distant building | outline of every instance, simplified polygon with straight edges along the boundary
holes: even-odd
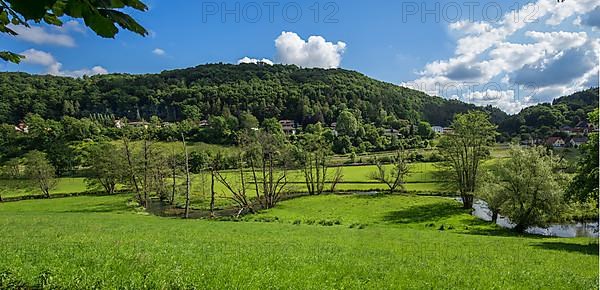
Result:
[[[444,130],[445,129],[441,126],[433,126],[431,127],[434,132],[438,134],[443,134]]]
[[[444,129],[443,127],[443,134],[450,134],[454,133],[454,129],[449,127],[445,127]]]
[[[279,122],[282,127],[283,132],[288,135],[295,135],[297,132],[296,122],[292,120],[279,120]]]
[[[565,147],[566,144],[564,140],[560,137],[549,137],[546,141],[546,145],[547,145],[551,146],[555,148],[560,148]]]
[[[399,136],[401,135],[399,130],[393,129],[385,129],[384,131],[384,135],[390,137],[395,136]]]
[[[588,138],[586,137],[575,137],[570,139],[569,144],[572,147],[577,148],[584,144],[588,142]]]
[[[119,129],[123,128],[125,126],[124,122],[120,119],[115,119],[117,120],[113,120],[114,126]]]
[[[150,124],[149,122],[141,121],[138,121],[134,122],[129,122],[127,125],[140,128],[144,128],[146,129],[148,128]]]
[[[331,130],[333,134],[333,135],[337,137],[338,136],[337,127],[337,122],[333,122],[333,124],[332,122],[329,128],[331,129]]]
[[[208,120],[202,120],[198,123],[199,127],[205,127],[209,126],[209,124]]]
[[[560,130],[562,133],[569,134],[573,134],[573,128],[569,126],[564,126],[560,128]]]
[[[25,133],[29,133],[28,125],[27,125],[23,122],[21,122],[15,126],[15,130],[16,132]]]

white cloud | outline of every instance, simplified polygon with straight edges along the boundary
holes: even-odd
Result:
[[[159,56],[163,56],[166,55],[166,51],[160,48],[156,48],[151,52],[154,54]]]
[[[418,73],[419,77],[415,80],[404,85],[449,98],[455,95],[461,96],[466,101],[483,105],[490,104],[512,113],[523,107],[544,101],[551,101],[553,97],[571,93],[591,84],[598,86],[598,80],[593,81],[593,76],[597,76],[600,53],[600,42],[594,30],[582,31],[582,27],[573,24],[579,18],[599,9],[600,3],[594,0],[566,1],[562,4],[552,0],[539,0],[531,6],[524,6],[518,13],[508,12],[499,22],[476,22],[460,21],[449,25],[449,29],[458,37],[454,56],[444,60],[431,61]],[[526,83],[535,85],[535,92],[524,92],[519,88]],[[514,19],[515,15],[528,16],[528,19]],[[540,29],[546,29],[551,31],[536,31]],[[536,13],[531,13],[533,6]]]
[[[238,64],[247,63],[249,63],[256,64],[260,62],[265,63],[269,65],[273,65],[274,64],[273,61],[270,60],[265,58],[259,60],[254,58],[245,57],[237,61]]]
[[[341,59],[346,47],[345,43],[340,41],[335,44],[331,42],[327,42],[322,36],[310,36],[307,41],[303,40],[298,34],[291,32],[283,32],[275,41],[277,53],[277,60],[284,64],[294,64],[303,67],[336,68],[340,67]]]
[[[45,73],[47,74],[59,76],[80,77],[87,76],[102,74],[107,74],[108,72],[106,69],[100,66],[95,66],[90,69],[86,68],[81,69],[72,71],[62,70],[62,63],[58,62],[55,57],[51,54],[47,52],[34,49],[30,49],[20,53],[22,55],[26,57],[23,59],[22,63],[45,67]]]
[[[71,24],[74,22],[67,22],[65,27],[53,29],[55,30],[55,32],[51,31],[45,27],[37,26],[30,26],[30,27],[10,25],[9,27],[13,30],[18,34],[15,38],[25,41],[37,44],[46,44],[69,47],[73,47],[76,45],[74,39],[70,35],[66,34],[66,30],[71,30],[79,24]]]

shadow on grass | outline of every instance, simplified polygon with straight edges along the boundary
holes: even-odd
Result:
[[[420,205],[397,211],[389,212],[384,217],[384,221],[399,224],[405,224],[429,222],[433,222],[442,219],[465,214],[469,214],[469,210],[464,210],[459,204],[455,205],[445,202],[438,202],[440,203],[435,203]]]
[[[533,245],[533,247],[542,249],[551,250],[574,252],[590,255],[594,255],[598,256],[599,252],[598,243],[591,243],[586,245],[580,244],[576,244],[560,242],[541,242]]]

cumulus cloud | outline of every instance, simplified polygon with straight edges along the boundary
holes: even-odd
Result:
[[[19,54],[25,56],[22,62],[26,64],[41,66],[45,68],[45,73],[47,74],[59,76],[80,77],[87,76],[102,74],[107,74],[108,72],[106,69],[100,66],[95,66],[91,68],[85,68],[71,71],[67,70],[62,70],[62,64],[51,54],[47,52],[34,49],[29,49]]]
[[[159,56],[163,56],[166,55],[166,51],[160,48],[156,48],[151,52],[154,54]]]
[[[277,55],[276,59],[283,64],[294,64],[302,67],[335,68],[339,68],[342,57],[346,47],[346,43],[339,41],[335,44],[327,41],[321,36],[310,36],[307,41],[303,40],[298,34],[291,32],[283,32],[275,41]]]
[[[346,43],[339,41],[336,43],[326,41],[322,36],[311,36],[306,40],[302,39],[297,33],[283,31],[275,40],[276,58],[277,63],[288,64],[292,64],[307,68],[336,68],[340,67],[342,56],[346,48]],[[259,59],[257,58],[245,57],[238,60],[237,64],[246,63],[253,63],[255,64],[260,62],[272,65],[275,63],[271,60],[266,58]]]
[[[15,38],[25,41],[37,44],[46,44],[69,47],[73,47],[76,45],[74,39],[69,35],[66,32],[73,29],[78,24],[71,24],[73,23],[78,23],[76,22],[68,22],[65,27],[59,28],[58,27],[52,30],[45,27],[37,26],[30,26],[30,27],[10,25],[10,28],[18,34]]]
[[[260,62],[260,63],[264,63],[269,65],[273,65],[274,64],[273,61],[270,60],[265,58],[259,60],[254,58],[245,57],[237,61],[238,64],[247,63],[256,64]]]
[[[537,13],[531,14],[531,6],[525,6],[516,15],[531,15],[527,20],[515,21],[513,12],[509,12],[498,22],[475,22],[461,21],[450,24],[449,29],[457,38],[454,55],[447,59],[433,61],[427,64],[419,71],[417,80],[403,84],[429,93],[443,96],[448,98],[459,97],[466,101],[483,105],[491,104],[511,113],[523,107],[543,101],[551,101],[553,97],[564,95],[591,86],[598,86],[598,78],[594,79],[599,69],[600,43],[595,29],[584,31],[578,23],[593,26],[600,13],[600,2],[592,0],[568,1],[558,3],[552,0],[539,0],[533,4]],[[489,90],[489,83],[494,88]]]

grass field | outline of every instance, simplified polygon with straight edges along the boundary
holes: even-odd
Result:
[[[247,216],[243,222],[168,219],[142,214],[127,205],[128,196],[80,197],[15,202],[0,204],[0,243],[2,247],[0,263],[0,288],[88,289],[92,288],[211,289],[379,289],[402,288],[408,289],[457,288],[480,289],[598,289],[598,247],[589,239],[568,239],[515,236],[471,216],[452,200],[436,197],[402,196],[342,196],[332,195],[300,198],[284,202],[274,209],[255,216]]]
[[[343,169],[344,177],[343,181],[336,187],[336,190],[351,191],[387,190],[385,184],[370,180],[368,176],[370,172],[375,170],[376,166],[348,166]],[[433,163],[415,163],[411,165],[411,172],[406,179],[406,190],[416,192],[434,192],[442,190],[442,188],[438,181],[434,178],[433,173],[436,169]],[[29,195],[39,195],[41,191],[30,182],[19,180],[0,180],[0,190],[3,197],[15,197]],[[210,174],[196,174],[192,176],[192,198],[194,206],[206,206],[210,191]],[[88,191],[84,178],[60,178],[56,188],[50,194],[79,193]],[[305,192],[307,191],[301,170],[289,171],[289,178],[290,184],[287,190],[289,192]],[[232,204],[226,197],[231,195],[222,184],[216,183],[216,191],[220,200],[217,203],[218,206],[226,206]],[[236,171],[223,172],[224,177],[225,176],[235,184],[239,182],[239,177]],[[325,187],[326,191],[332,187],[329,182]],[[333,175],[334,168],[329,169],[329,176]],[[184,182],[181,178],[179,182]]]

